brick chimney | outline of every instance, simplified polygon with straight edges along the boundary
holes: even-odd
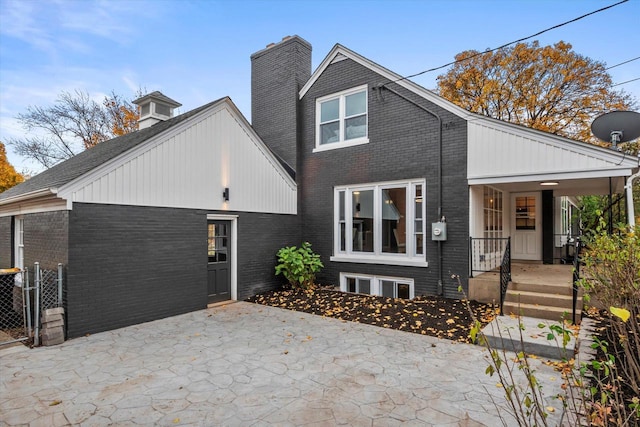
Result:
[[[252,126],[271,150],[279,156],[293,168],[296,169],[298,122],[298,93],[301,88],[311,76],[311,56],[312,46],[298,35],[284,37],[280,42],[268,44],[266,48],[251,55],[252,72],[251,81],[251,98],[252,106],[251,110]]]
[[[138,121],[138,130],[149,127],[158,122],[166,120],[173,117],[174,108],[180,107],[182,104],[175,101],[158,91],[154,91],[133,101],[140,109],[140,117]]]

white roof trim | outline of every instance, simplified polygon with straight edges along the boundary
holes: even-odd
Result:
[[[188,118],[176,125],[171,127],[113,158],[97,167],[62,186],[59,190],[60,195],[65,198],[69,198],[74,192],[122,164],[127,162],[175,135],[179,134],[192,125],[192,122],[196,121],[221,109],[227,108],[237,121],[254,141],[256,145],[270,161],[292,189],[296,189],[296,183],[260,138],[237,108],[230,98],[226,97],[207,108]]]
[[[20,194],[15,196],[0,200],[0,205],[5,205],[21,201],[26,200],[54,195],[58,195],[58,188],[52,187],[53,188],[48,188],[36,190],[26,193]]]
[[[415,83],[407,79],[404,79],[399,75],[362,56],[337,43],[314,72],[299,92],[299,97],[301,100],[327,67],[337,59],[342,60],[348,58],[394,82],[395,83],[413,92],[431,102],[441,107],[462,118],[468,119],[473,114]]]

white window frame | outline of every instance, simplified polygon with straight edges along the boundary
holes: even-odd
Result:
[[[24,216],[15,216],[14,219],[14,263],[13,267],[17,267],[21,270],[24,270]],[[22,285],[22,275],[18,274],[15,277],[15,285],[21,287]]]
[[[368,133],[368,121],[369,117],[368,102],[368,85],[363,85],[316,99],[316,141],[313,153],[365,144],[369,142]],[[365,137],[356,138],[347,140],[344,139],[344,129],[346,105],[345,100],[347,96],[360,92],[365,92],[366,118],[366,133]],[[339,98],[339,134],[340,136],[339,141],[325,144],[320,144],[321,132],[320,133],[321,115],[321,104],[325,102],[334,100]]]
[[[424,179],[412,179],[414,180],[384,182],[356,185],[334,187],[334,242],[333,255],[330,260],[336,262],[349,262],[411,266],[418,267],[429,267],[426,258],[426,234],[425,230],[426,220],[426,183]],[[390,253],[382,252],[382,193],[386,188],[406,188],[407,193],[405,210],[406,214],[406,253]],[[374,190],[374,234],[373,252],[367,252],[353,251],[353,218],[352,196],[354,191],[365,191]],[[416,192],[416,186],[422,186],[422,208],[421,217],[423,224],[423,243],[422,254],[416,254],[415,221],[416,217],[414,200]],[[345,201],[344,205],[345,213],[345,249],[341,250],[339,198],[342,191],[345,195]]]
[[[349,278],[370,280],[370,295],[382,296],[382,281],[392,281],[396,283],[405,283],[409,285],[409,299],[415,299],[415,291],[414,280],[410,278],[372,275],[356,273],[340,272],[340,290],[343,292],[348,292],[347,285],[347,279]],[[397,288],[394,288],[394,294],[397,295]],[[397,299],[397,296],[393,297]]]

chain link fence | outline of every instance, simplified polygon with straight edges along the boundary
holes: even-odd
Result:
[[[25,320],[27,316],[26,309],[24,286],[28,278],[28,274],[27,270],[11,269],[0,270],[0,345],[29,339]]]
[[[41,269],[37,261],[31,271],[27,267],[23,270],[11,269],[0,270],[0,346],[18,341],[26,341],[32,338],[34,345],[39,345],[40,331],[40,316],[43,311],[50,308],[63,307],[62,284],[62,264],[58,264],[57,270]]]

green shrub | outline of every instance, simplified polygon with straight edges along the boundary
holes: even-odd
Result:
[[[299,248],[295,246],[281,248],[277,253],[278,263],[275,268],[276,275],[283,274],[293,288],[299,287],[303,289],[308,289],[314,285],[315,275],[324,266],[320,259],[320,256],[312,251],[310,243],[304,242]]]

